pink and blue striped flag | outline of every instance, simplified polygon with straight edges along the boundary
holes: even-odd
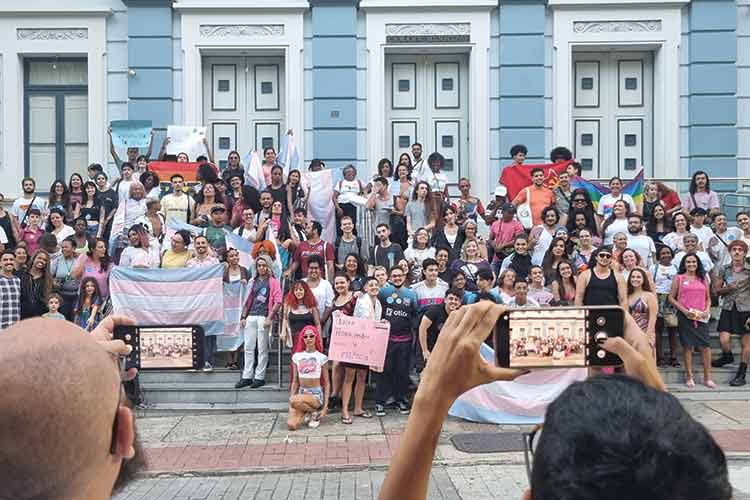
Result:
[[[220,264],[204,267],[173,269],[150,269],[128,268],[118,266],[113,269],[110,279],[110,291],[114,313],[132,318],[138,325],[190,325],[197,324],[203,327],[206,335],[224,335],[227,328],[231,331],[238,331],[238,327],[227,326],[225,318],[225,303],[223,277],[224,267]]]
[[[483,385],[466,392],[457,399],[449,410],[449,415],[474,422],[504,424],[533,424],[542,422],[548,405],[554,401],[568,386],[587,377],[587,370],[583,368],[569,368],[565,369],[544,369],[536,370],[513,381],[501,381]],[[494,350],[482,343],[480,353],[484,359],[494,364]]]

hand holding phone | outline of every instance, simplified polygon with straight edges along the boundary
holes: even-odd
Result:
[[[128,367],[134,367],[140,370],[152,370],[163,369],[182,370],[199,369],[203,367],[204,361],[203,345],[204,333],[203,329],[200,325],[148,326],[119,325],[114,328],[114,338],[132,347],[128,360]]]
[[[623,364],[620,357],[604,348],[603,343],[609,339],[623,336],[624,326],[624,312],[620,307],[610,306],[591,307],[523,308],[506,310],[495,325],[495,337],[496,359],[498,366],[514,368],[559,368],[597,366],[614,366]]]

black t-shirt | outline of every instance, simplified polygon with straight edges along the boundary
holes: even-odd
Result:
[[[396,243],[391,243],[390,247],[384,248],[379,244],[374,248],[372,261],[374,266],[383,266],[388,270],[400,261],[405,259],[403,251],[400,245]]]
[[[435,305],[428,306],[424,313],[424,317],[429,318],[432,322],[427,331],[427,340],[428,350],[432,350],[436,344],[440,331],[449,317],[444,304],[433,304]]]
[[[98,191],[96,196],[97,201],[105,208],[105,213],[108,215],[113,210],[117,207],[119,200],[118,195],[116,191],[111,188],[105,191]]]
[[[274,201],[278,201],[282,203],[283,211],[286,212],[288,211],[287,202],[287,196],[286,185],[282,184],[279,188],[274,188],[269,185],[265,189],[270,192]]]

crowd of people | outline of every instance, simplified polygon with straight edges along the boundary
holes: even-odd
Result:
[[[582,305],[619,305],[628,310],[651,342],[653,358],[661,365],[679,366],[678,345],[682,348],[686,386],[694,387],[693,350],[701,352],[704,385],[715,388],[710,368],[733,363],[730,335],[742,335],[741,363],[730,385],[744,385],[750,346],[750,267],[746,262],[750,240],[750,212],[736,213],[736,227],[729,227],[706,172],[695,172],[684,197],[660,182],[646,182],[642,204],[623,192],[623,181],[616,177],[609,181],[610,191],[595,204],[587,190],[571,188],[571,179],[582,174],[570,151],[561,146],[552,150],[550,161],[568,163],[551,189],[542,168],[531,169],[531,184],[512,197],[501,183],[487,204],[472,193],[470,179],[460,178],[457,198],[449,197],[443,157],[436,152],[423,159],[422,145],[416,144],[396,162],[380,159],[374,177],[361,177],[353,165],[345,167],[329,198],[336,215],[336,237],[324,240],[325,229],[307,210],[310,191],[300,170],[284,171],[272,147],[264,150],[262,168],[267,186],[260,191],[248,183],[239,153],[232,151],[222,172],[206,157],[197,157],[197,182],[189,185],[179,173],[166,180],[149,170],[149,158],[131,147],[124,162],[112,151],[121,175],[111,180],[99,164],[89,165],[86,178],[75,172],[67,182],[57,179],[43,195],[32,178],[22,179],[22,193],[6,211],[0,203],[0,331],[25,318],[41,316],[68,320],[91,332],[110,311],[109,278],[113,266],[174,269],[224,264],[224,282],[246,282],[250,291],[242,312],[244,366],[236,388],[264,386],[272,325],[279,324],[279,336],[293,352],[289,428],[315,424],[332,409],[340,406],[342,423],[373,416],[363,404],[366,379],[372,375],[376,386],[375,415],[384,416],[389,405],[408,415],[415,376],[425,366],[447,317],[463,305],[485,300],[514,307]],[[328,362],[332,315],[338,314],[389,322],[390,334],[384,367]],[[227,230],[252,243],[251,267],[241,266],[239,251],[226,243]],[[708,329],[713,303],[724,354],[711,361]],[[523,165],[527,150],[519,144],[510,151],[515,164]],[[239,352],[229,353],[227,368],[240,370]],[[205,370],[213,370],[215,346],[207,348]],[[309,171],[325,169],[323,161],[312,160]],[[171,230],[174,222],[201,230]]]

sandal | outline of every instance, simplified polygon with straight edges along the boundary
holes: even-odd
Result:
[[[362,411],[364,412],[357,414],[356,412],[354,415],[355,417],[360,418],[369,419],[373,418],[373,415],[367,411]]]
[[[686,387],[690,388],[694,388],[695,387],[695,383],[693,379],[692,378],[688,378],[685,383]]]
[[[704,379],[704,385],[709,388],[714,389],[717,387],[717,386],[713,380],[709,379]]]
[[[350,425],[353,423],[353,419],[350,417],[345,417],[342,415],[341,419],[341,423],[346,425]]]

